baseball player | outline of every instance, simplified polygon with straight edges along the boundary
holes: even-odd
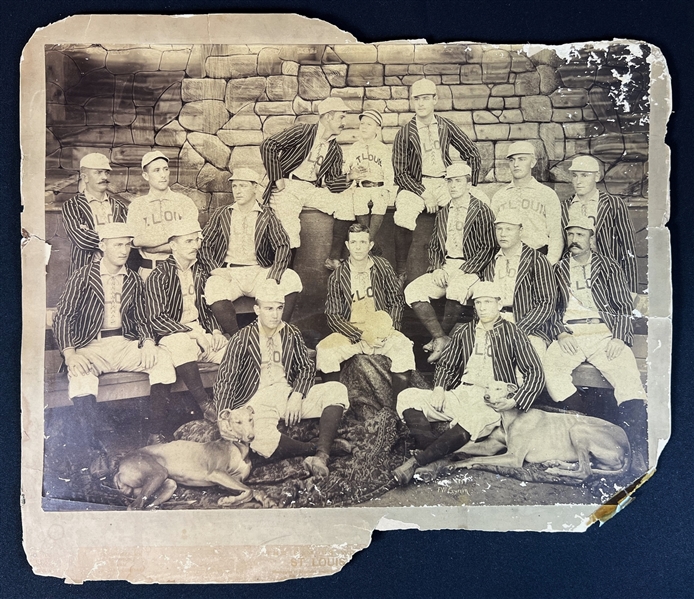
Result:
[[[447,167],[446,181],[451,199],[450,203],[443,206],[436,215],[434,230],[429,246],[429,269],[427,273],[417,278],[405,288],[405,300],[432,336],[432,341],[423,348],[432,352],[428,360],[431,364],[439,359],[443,350],[450,341],[449,333],[463,313],[465,304],[468,300],[470,287],[479,280],[478,275],[493,257],[496,251],[493,213],[487,204],[487,198],[481,191],[471,188],[471,169],[466,163],[456,162]],[[446,302],[443,320],[440,324],[430,301],[446,296]]]
[[[240,168],[235,170],[230,178],[234,203],[217,209],[204,228],[200,259],[211,274],[205,286],[205,299],[226,334],[235,334],[238,329],[233,301],[242,296],[255,297],[255,291],[264,280],[273,279],[279,283],[286,295],[283,319],[288,322],[291,318],[298,294],[303,288],[298,273],[288,268],[290,257],[289,237],[271,208],[257,204],[256,197],[259,176],[253,169]]]
[[[170,173],[168,164],[170,159],[159,151],[145,153],[141,162],[143,178],[148,182],[150,188],[147,195],[135,198],[130,205],[127,222],[133,228],[135,236],[133,245],[139,249],[142,258],[139,273],[145,281],[156,265],[170,258],[171,249],[168,243],[170,226],[177,221],[186,220],[198,220],[198,209],[189,197],[171,190],[169,186]]]
[[[267,279],[257,288],[255,309],[258,319],[242,329],[231,339],[214,386],[214,397],[217,410],[233,409],[248,405],[254,410],[255,436],[249,447],[265,458],[282,459],[297,456],[308,456],[303,462],[313,476],[329,476],[328,462],[344,410],[349,406],[347,388],[339,382],[328,382],[314,385],[315,368],[308,355],[308,350],[298,329],[282,320],[284,297],[281,287],[272,279]],[[307,418],[320,418],[318,443],[299,441],[279,432],[276,425],[283,418],[288,427]],[[352,450],[344,441],[340,446],[347,451]]]
[[[566,226],[569,253],[555,267],[555,276],[559,294],[556,311],[550,329],[553,340],[545,355],[544,366],[548,392],[552,399],[566,409],[586,412],[583,395],[572,383],[572,373],[582,362],[588,362],[597,368],[614,388],[614,395],[618,405],[619,423],[624,429],[632,447],[632,471],[640,475],[647,469],[647,400],[631,345],[633,340],[631,317],[633,303],[623,271],[614,260],[591,250],[591,242],[594,235],[594,220],[585,216],[575,216]]]
[[[485,403],[484,396],[488,386],[495,381],[502,381],[518,387],[515,394],[508,399],[508,405],[499,411],[515,407],[527,411],[544,387],[544,376],[540,361],[524,332],[518,326],[500,317],[501,292],[493,282],[481,282],[474,286],[473,296],[477,319],[462,326],[455,332],[451,343],[446,349],[435,370],[433,391],[413,388],[407,389],[398,396],[397,411],[406,424],[415,440],[417,449],[412,457],[394,471],[394,477],[403,486],[411,480],[417,468],[433,462],[458,449],[469,441],[477,441],[489,435],[500,423],[500,414]],[[450,428],[437,438],[432,432],[430,422],[450,422]],[[518,374],[524,379],[519,383]]]
[[[497,191],[492,198],[491,207],[495,214],[507,209],[519,210],[524,223],[522,237],[524,244],[545,254],[552,266],[562,257],[564,246],[564,239],[562,227],[561,205],[557,194],[549,187],[538,182],[530,173],[537,162],[534,146],[529,142],[522,141],[511,143],[506,154],[512,177],[512,182]]]
[[[514,323],[527,334],[532,346],[542,361],[550,339],[546,331],[547,326],[554,313],[557,295],[552,268],[548,260],[541,252],[523,243],[524,221],[519,210],[505,209],[498,212],[495,221],[495,234],[500,250],[481,273],[480,278],[484,281],[493,281],[501,291],[501,316]]]
[[[637,266],[634,239],[634,231],[625,202],[620,198],[598,190],[596,185],[600,180],[600,166],[598,161],[590,156],[579,156],[573,160],[569,168],[575,195],[562,204],[562,222],[563,226],[576,217],[588,217],[594,222],[594,235],[591,240],[593,250],[616,261],[624,273],[630,292],[635,295],[637,291]]]
[[[300,246],[300,215],[303,207],[312,207],[332,215],[336,209],[337,194],[347,189],[351,182],[351,174],[342,174],[343,154],[335,138],[343,129],[347,106],[341,98],[331,97],[320,102],[317,107],[319,118],[318,124],[298,124],[264,140],[260,147],[261,155],[269,180],[263,200],[270,205],[289,235],[292,252]]]
[[[366,110],[359,117],[359,139],[345,151],[344,171],[351,174],[353,178],[352,186],[342,194],[345,201],[338,202],[335,209],[332,244],[330,256],[326,261],[326,267],[332,270],[337,268],[344,244],[347,239],[347,229],[355,219],[370,230],[371,240],[375,242],[375,238],[384,218],[387,208],[395,197],[395,190],[393,180],[392,153],[390,147],[381,141],[382,114],[374,110]]]
[[[206,418],[216,422],[216,412],[203,386],[197,362],[220,363],[228,341],[222,333],[219,325],[203,299],[203,289],[208,276],[207,270],[196,260],[201,241],[201,229],[196,219],[174,221],[169,228],[170,237],[166,241],[171,250],[171,255],[164,262],[159,262],[148,278],[145,285],[148,315],[159,345],[169,352],[178,377],[184,382],[193,398]]]
[[[394,180],[399,189],[395,201],[396,211],[394,217],[395,229],[396,271],[404,284],[406,279],[407,261],[418,215],[425,210],[431,214],[449,203],[450,196],[444,179],[447,167],[451,164],[450,146],[454,147],[460,154],[462,160],[470,166],[472,184],[477,185],[481,160],[477,147],[459,127],[450,121],[433,113],[438,99],[436,86],[431,80],[421,79],[411,85],[410,94],[415,116],[399,130],[394,140],[393,153]]]
[[[368,254],[373,246],[368,228],[356,222],[350,227],[346,244],[349,251],[349,259],[338,266],[329,279],[325,313],[332,333],[318,344],[316,360],[318,370],[324,373],[324,380],[339,380],[341,364],[357,354],[384,355],[391,359],[392,384],[394,404],[398,393],[409,385],[410,373],[416,367],[411,341],[399,331],[404,307],[404,298],[390,263],[382,257],[372,257]]]
[[[77,422],[82,436],[88,439],[92,449],[104,450],[93,429],[96,422],[96,401],[100,374],[123,371],[148,373],[151,387],[151,412],[149,420],[149,444],[161,442],[161,429],[165,419],[169,385],[175,381],[176,375],[168,354],[155,345],[153,334],[144,310],[144,285],[139,275],[125,266],[131,247],[132,235],[125,223],[104,223],[99,228],[99,249],[103,257],[80,268],[71,275],[58,303],[53,325],[55,338],[67,366],[69,383],[69,395],[76,409]]]
[[[109,177],[111,168],[108,158],[100,153],[89,153],[80,160],[80,181],[83,190],[65,202],[62,208],[62,217],[64,226],[71,243],[70,263],[68,269],[68,277],[77,270],[102,256],[99,249],[100,240],[97,228],[103,225],[114,222],[125,222],[128,210],[124,203],[108,194]]]

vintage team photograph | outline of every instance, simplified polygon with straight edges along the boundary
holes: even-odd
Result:
[[[43,511],[260,509],[403,506],[519,506],[606,503],[653,470],[655,451],[649,444],[648,320],[649,316],[648,239],[651,48],[644,43],[577,44],[569,51],[483,44],[183,45],[46,44],[45,240],[51,251],[46,265],[43,493]]]

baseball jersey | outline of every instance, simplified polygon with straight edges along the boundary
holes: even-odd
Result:
[[[321,166],[327,154],[330,142],[334,137],[334,135],[324,140],[323,136],[325,129],[319,122],[315,139],[309,153],[304,160],[291,174],[302,180],[314,182],[318,179],[318,174]]]
[[[151,234],[156,240],[155,245],[160,245],[168,242],[168,229],[171,223],[181,220],[198,220],[198,210],[192,199],[183,194],[175,192],[169,189],[163,198],[155,198],[151,192],[146,195],[135,198],[129,206],[127,222],[132,227],[135,238],[135,244],[139,246],[139,238],[144,235],[149,237]],[[152,253],[141,247],[140,252],[143,257],[147,259],[160,261],[168,259],[169,253]]]
[[[478,322],[475,328],[475,333],[473,349],[465,367],[462,380],[463,384],[471,384],[485,387],[494,381],[494,377],[491,341],[489,337],[490,332],[483,327],[481,322]]]
[[[250,211],[242,211],[233,204],[231,211],[230,230],[228,247],[224,262],[239,265],[254,265],[258,264],[256,256],[255,245],[255,239],[256,225],[259,214],[262,210],[256,201],[253,207]]]
[[[363,180],[374,182],[383,182],[386,188],[390,188],[394,186],[393,179],[392,152],[391,148],[378,139],[374,139],[369,141],[357,141],[344,151],[344,163],[343,170],[345,174],[349,173],[355,168],[361,166],[366,168],[368,172]]]
[[[114,216],[111,209],[111,204],[108,196],[106,194],[102,200],[92,197],[85,191],[85,198],[86,196],[94,221],[95,229],[98,233],[99,226],[114,222]]]
[[[103,259],[100,263],[100,275],[103,287],[104,295],[104,316],[102,330],[114,330],[122,327],[121,306],[123,281],[127,271],[123,265],[116,274],[111,274],[106,271]]]
[[[264,328],[258,323],[260,352],[261,353],[260,376],[259,388],[281,383],[287,384],[285,370],[282,361],[282,339],[280,333],[281,329],[286,325],[283,321],[272,335],[268,336]]]
[[[519,268],[523,244],[519,244],[515,251],[507,255],[501,250],[495,255],[494,280],[500,290],[502,295],[501,300],[503,306],[512,306],[515,292],[516,280]]]
[[[422,156],[422,177],[441,177],[445,176],[446,168],[442,155],[438,123],[434,117],[428,125],[416,118],[416,124],[419,136]]]
[[[495,193],[491,201],[491,207],[495,214],[506,209],[518,210],[521,214],[523,220],[522,241],[533,249],[538,249],[544,246],[548,246],[548,259],[552,265],[559,260],[563,252],[563,236],[561,220],[561,204],[556,193],[549,187],[539,182],[532,176],[526,185],[518,186],[513,181]]]
[[[601,317],[594,300],[591,288],[591,262],[589,261],[585,264],[579,264],[572,256],[569,260],[570,272],[570,276],[569,297],[566,311],[564,315],[564,322],[576,319],[597,318]]]
[[[464,258],[463,241],[464,228],[468,212],[470,199],[470,195],[466,194],[464,198],[452,200],[449,205],[449,212],[447,225],[446,248],[447,257],[458,258]]]
[[[369,265],[366,271],[356,271],[352,268],[350,272],[351,278],[352,304],[350,322],[358,325],[362,325],[368,322],[370,316],[376,312],[373,287],[371,281],[371,271],[373,263],[369,258]]]
[[[199,316],[196,304],[196,292],[194,279],[192,269],[192,264],[187,268],[183,270],[177,262],[177,272],[181,287],[183,308],[180,323],[186,325],[197,321]]]

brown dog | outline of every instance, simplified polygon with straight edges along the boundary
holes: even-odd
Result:
[[[132,510],[158,506],[171,497],[179,484],[196,487],[207,487],[215,485],[241,493],[237,495],[219,498],[218,505],[227,506],[244,503],[254,498],[268,508],[274,505],[261,491],[253,491],[242,482],[250,475],[251,465],[248,456],[250,443],[254,438],[253,408],[248,406],[234,410],[224,409],[217,418],[221,439],[205,443],[181,440],[144,447],[127,455],[121,460],[114,478],[115,485],[123,494],[135,498],[128,509]]]
[[[523,412],[514,407],[503,411],[499,409],[516,390],[515,385],[495,381],[488,389],[484,400],[489,406],[500,411],[502,426],[486,439],[480,442],[467,444],[460,451],[478,456],[450,464],[446,470],[450,472],[459,468],[469,468],[479,464],[513,467],[522,467],[524,463],[538,463],[549,466],[546,473],[585,480],[593,475],[618,476],[630,471],[631,452],[626,433],[620,427],[598,418],[574,414],[553,413],[535,409]],[[492,455],[504,447],[508,447],[506,453],[499,455]]]

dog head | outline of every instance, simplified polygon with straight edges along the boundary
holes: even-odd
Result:
[[[494,410],[505,409],[504,406],[508,404],[507,400],[513,396],[518,389],[517,385],[500,381],[494,381],[488,385],[484,397],[485,403]]]
[[[225,409],[218,415],[218,425],[221,437],[228,440],[235,441],[239,441],[245,444],[250,444],[255,437],[254,432],[254,409],[250,406],[246,406],[233,410]]]

